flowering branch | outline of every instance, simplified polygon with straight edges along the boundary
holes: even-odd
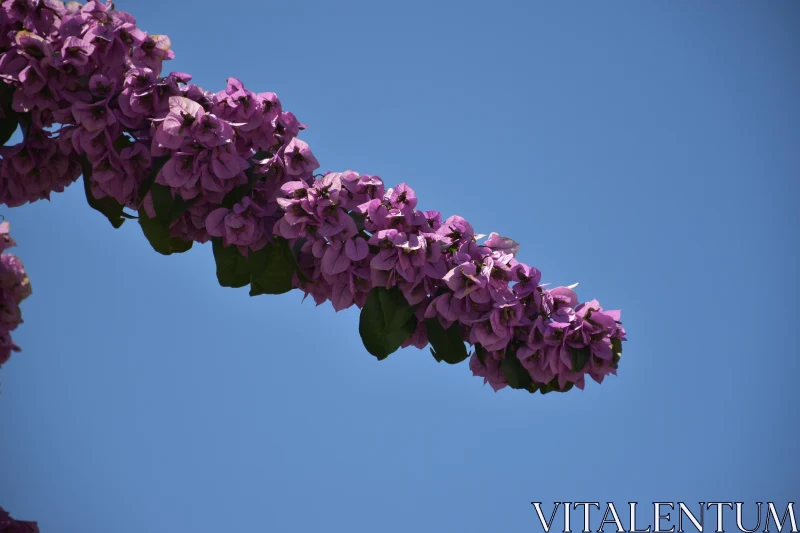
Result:
[[[330,301],[336,311],[355,305],[361,309],[359,330],[366,349],[380,360],[402,347],[430,345],[435,360],[455,365],[469,358],[471,371],[497,390],[506,387],[544,393],[584,387],[586,375],[598,382],[616,371],[625,335],[618,311],[604,310],[596,300],[580,303],[572,287],[545,288],[539,270],[516,260],[519,244],[492,232],[484,241],[462,217],[418,210],[416,192],[405,183],[389,188],[379,177],[351,171],[313,175],[319,164],[307,144],[296,137],[305,127],[271,92],[253,93],[232,77],[224,90],[212,94],[191,83],[191,75],[175,72],[162,76],[162,63],[175,57],[168,37],[143,33],[130,14],[115,10],[111,2],[63,3],[56,0],[5,0],[0,11],[0,140],[4,145],[19,125],[25,130],[22,143],[0,148],[0,202],[12,207],[49,197],[83,176],[87,201],[116,227],[135,218],[154,250],[165,255],[186,252],[193,244],[211,241],[220,285],[250,288],[250,295],[279,294],[298,288],[318,304]]]
[[[48,198],[83,177],[86,201],[117,229],[128,219],[135,219],[155,251],[165,255],[185,252],[196,243],[212,242],[218,282],[225,287],[250,287],[250,295],[281,294],[298,288],[319,305],[329,300],[337,312],[355,305],[361,309],[359,331],[367,351],[381,360],[407,345],[429,349],[436,360],[455,365],[469,358],[471,371],[497,390],[507,387],[545,393],[584,387],[586,375],[598,382],[616,371],[626,337],[619,311],[604,310],[596,300],[580,304],[572,287],[545,288],[539,270],[516,260],[519,244],[492,232],[485,241],[464,218],[453,216],[444,220],[438,211],[417,211],[417,196],[406,183],[388,189],[380,178],[351,171],[314,175],[319,165],[307,144],[296,137],[306,127],[287,111],[273,92],[253,93],[232,77],[224,90],[212,94],[191,83],[191,75],[174,72],[162,77],[162,63],[174,57],[168,37],[143,33],[130,14],[115,10],[112,2],[64,3],[57,0],[4,0],[0,6],[0,203],[12,207]],[[21,321],[18,304],[30,294],[30,285],[19,258],[3,253],[0,263],[0,366],[18,349],[9,335]],[[36,523],[14,521],[0,507],[0,532],[39,532]],[[0,250],[14,245],[5,222],[0,225]],[[7,143],[19,127],[24,140],[8,147]]]

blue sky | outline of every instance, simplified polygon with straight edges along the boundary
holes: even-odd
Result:
[[[219,90],[230,75],[257,91],[274,91],[309,129],[303,135],[326,171],[352,169],[413,186],[423,208],[463,215],[482,233],[497,232],[521,242],[520,260],[536,265],[553,284],[580,282],[578,295],[621,310],[629,334],[618,377],[561,395],[533,396],[508,389],[495,394],[463,365],[450,368],[412,347],[378,363],[361,345],[356,308],[340,313],[304,302],[298,292],[270,298],[217,287],[210,244],[168,258],[152,252],[135,223],[116,230],[86,205],[80,183],[48,202],[2,210],[32,280],[33,296],[22,305],[25,322],[14,335],[23,349],[0,372],[0,503],[19,518],[38,520],[43,532],[279,531],[420,532],[541,531],[531,501],[686,501],[788,501],[798,497],[796,324],[792,312],[798,297],[798,227],[800,3],[792,1],[746,2],[351,2],[245,5],[204,1],[119,0],[117,8],[133,12],[143,30],[170,35],[177,58],[167,69],[189,72],[207,89]]]

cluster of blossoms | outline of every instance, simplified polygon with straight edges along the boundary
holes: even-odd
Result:
[[[0,82],[14,89],[10,105],[0,112],[17,116],[25,134],[21,144],[0,149],[0,202],[13,207],[48,197],[51,191],[61,191],[81,175],[81,160],[91,167],[91,195],[96,199],[111,197],[121,205],[155,215],[148,180],[157,164],[161,167],[154,182],[166,187],[192,205],[171,227],[172,236],[203,243],[212,237],[226,235],[226,243],[257,250],[267,242],[278,210],[261,207],[273,199],[283,176],[298,175],[313,166],[299,155],[308,151],[306,144],[294,138],[304,126],[289,112],[284,111],[275,93],[253,93],[232,77],[226,89],[217,93],[206,92],[191,83],[190,75],[174,72],[161,77],[162,62],[174,57],[168,37],[148,35],[136,27],[134,17],[98,1],[64,4],[56,0],[6,0],[0,9]],[[247,169],[264,179],[225,217],[219,210],[209,225],[209,214],[218,208],[227,194],[248,182]]]
[[[212,94],[191,83],[191,75],[174,72],[162,76],[162,63],[174,57],[168,37],[149,35],[137,28],[133,17],[98,1],[64,4],[56,0],[6,0],[0,9],[0,87],[14,94],[4,113],[14,113],[23,129],[23,143],[0,150],[0,202],[12,206],[43,198],[76,180],[82,169],[93,199],[108,198],[151,219],[159,216],[157,188],[185,207],[167,221],[170,238],[202,243],[214,238],[246,257],[280,238],[287,240],[299,267],[292,284],[321,304],[329,300],[337,311],[353,306],[363,307],[373,288],[399,289],[416,315],[418,326],[402,346],[426,347],[429,340],[425,321],[435,319],[446,329],[458,328],[464,341],[476,347],[469,364],[473,372],[498,391],[508,384],[501,365],[513,355],[535,384],[565,390],[573,385],[583,388],[586,375],[599,382],[615,372],[620,343],[626,339],[619,312],[604,310],[596,300],[581,304],[571,287],[545,288],[539,270],[517,261],[518,243],[493,233],[484,241],[462,217],[443,219],[439,212],[417,210],[417,196],[407,184],[388,189],[379,177],[350,172],[313,175],[319,165],[307,144],[296,137],[306,127],[282,107],[275,93],[253,93],[232,77],[224,90]],[[581,354],[581,364],[576,368],[575,351]]]
[[[2,222],[0,228],[0,367],[8,361],[12,352],[17,352],[21,350],[11,339],[11,331],[15,330],[22,321],[20,309],[20,303],[31,294],[31,286],[23,265],[19,258],[11,254],[2,253],[7,249],[16,245],[15,241],[9,236],[9,222]]]
[[[1,506],[0,509],[0,533],[39,533],[39,528],[36,522],[28,521],[21,521],[13,519]]]
[[[406,183],[387,190],[379,177],[348,172],[327,174],[312,181],[293,181],[283,184],[278,202],[286,213],[275,227],[275,234],[289,240],[302,239],[301,267],[310,281],[298,280],[298,286],[319,304],[329,300],[337,311],[355,304],[362,308],[372,287],[399,288],[409,304],[415,306],[419,325],[403,346],[425,347],[428,343],[424,319],[437,319],[445,330],[457,324],[464,340],[487,351],[482,357],[476,350],[470,361],[471,370],[497,390],[508,385],[500,366],[507,353],[512,350],[535,384],[545,385],[556,379],[561,390],[571,383],[583,389],[586,374],[599,383],[606,375],[617,373],[612,342],[626,340],[618,311],[605,311],[596,300],[579,304],[574,290],[564,287],[548,289],[540,285],[540,271],[514,259],[520,245],[493,232],[482,244],[469,223],[456,215],[443,221],[440,212],[416,210],[417,196]],[[590,355],[582,369],[573,369],[572,349],[587,349]]]

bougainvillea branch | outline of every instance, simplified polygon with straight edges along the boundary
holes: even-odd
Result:
[[[520,245],[496,234],[480,235],[459,215],[444,219],[439,212],[418,210],[416,192],[405,182],[390,188],[379,177],[348,171],[313,175],[320,166],[307,144],[296,136],[305,128],[272,92],[250,92],[237,78],[229,78],[226,88],[214,94],[191,83],[191,75],[175,72],[162,76],[163,62],[174,58],[169,38],[141,31],[130,14],[115,10],[111,3],[63,4],[55,0],[5,0],[0,11],[0,140],[4,145],[18,128],[23,142],[0,149],[0,202],[12,207],[45,198],[76,181],[82,175],[88,203],[118,228],[128,219],[135,219],[155,251],[166,255],[188,251],[193,244],[211,241],[220,285],[250,288],[250,295],[281,294],[297,288],[319,304],[330,301],[336,312],[354,305],[361,308],[359,330],[367,351],[381,360],[403,346],[430,347],[435,360],[455,365],[469,358],[471,371],[497,390],[506,387],[544,393],[583,387],[586,375],[598,382],[616,370],[625,334],[618,311],[604,310],[595,299],[581,304],[572,288],[542,286],[540,271],[515,259]]]
[[[470,369],[496,391],[506,387],[545,394],[584,387],[586,375],[598,382],[616,371],[626,337],[619,311],[604,310],[596,300],[580,303],[572,287],[546,288],[537,269],[516,260],[519,244],[495,233],[482,237],[460,216],[443,219],[439,212],[418,210],[416,192],[405,182],[389,189],[379,177],[351,171],[314,175],[319,165],[308,145],[296,136],[305,128],[272,92],[253,93],[232,77],[224,90],[212,94],[191,83],[191,75],[175,72],[162,76],[162,63],[174,57],[168,37],[143,33],[130,14],[115,10],[111,2],[68,3],[52,0],[0,0],[0,203],[12,207],[51,197],[82,177],[87,202],[116,228],[134,218],[154,250],[165,255],[188,251],[193,244],[211,241],[219,285],[236,288],[249,286],[250,295],[279,294],[298,289],[320,304],[330,301],[336,312],[354,305],[361,309],[359,331],[366,350],[380,360],[404,346],[428,347],[437,361],[455,365],[469,359]],[[21,321],[19,303],[32,292],[21,262],[14,255],[2,254],[0,265],[0,366],[18,349],[9,334]],[[39,532],[36,523],[15,521],[0,507],[0,532]],[[14,245],[7,223],[0,224],[0,249]],[[6,145],[18,130],[23,141]]]

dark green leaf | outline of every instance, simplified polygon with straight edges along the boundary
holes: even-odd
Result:
[[[621,356],[622,354],[622,342],[619,338],[615,337],[611,339],[612,352],[617,355]]]
[[[247,258],[241,255],[236,246],[224,247],[220,238],[214,238],[212,243],[217,270],[217,277],[221,286],[238,288],[251,284],[250,296],[265,294],[282,294],[293,289],[293,274],[296,268],[295,260],[288,243],[285,239],[277,238],[274,243],[266,246],[258,251],[249,253]]]
[[[265,294],[282,294],[290,291],[294,288],[293,283],[293,276],[295,269],[294,259],[286,240],[278,239],[275,243],[267,245],[262,251],[266,260],[264,265],[260,268],[260,272],[254,272],[251,278],[251,285],[250,296]]]
[[[141,183],[139,189],[139,197],[143,199],[149,192],[158,174],[162,168],[170,158],[169,156],[160,156],[152,159],[151,175]]]
[[[513,388],[526,390],[531,393],[539,391],[540,385],[533,382],[527,370],[523,367],[514,351],[507,348],[505,359],[501,363],[501,370],[509,385]],[[474,344],[475,354],[482,365],[486,366],[486,359],[489,352],[479,343]]]
[[[474,345],[476,355],[480,363],[484,366],[486,365],[485,360],[487,353],[485,349],[479,342]]]
[[[543,395],[547,394],[551,392],[558,391],[559,387],[558,386],[558,378],[554,378],[551,382],[544,384],[540,385],[539,392]]]
[[[5,109],[10,107],[13,99],[14,87],[0,80],[0,105]],[[1,54],[4,50],[0,50]]]
[[[193,245],[192,241],[185,241],[170,236],[169,227],[163,224],[159,220],[149,218],[142,208],[139,212],[139,223],[146,238],[147,238],[154,250],[163,255],[170,255],[174,253],[182,253],[188,251]]]
[[[463,341],[463,337],[461,328],[457,322],[451,325],[446,331],[442,326],[437,318],[425,319],[428,338],[432,346],[431,352],[435,359],[439,362],[443,361],[449,364],[457,364],[465,360],[469,355]]]
[[[377,292],[386,327],[390,329],[394,329],[402,327],[413,314],[414,308],[408,304],[401,290],[397,286],[389,290],[384,289]]]
[[[539,391],[539,385],[533,382],[531,382],[531,384],[525,389],[531,394],[535,393]]]
[[[222,206],[231,210],[235,204],[240,203],[245,196],[251,191],[253,186],[263,177],[255,174],[252,167],[244,172],[248,178],[248,183],[236,187],[227,194],[223,199]]]
[[[302,248],[305,244],[307,242],[307,238],[301,237],[296,240],[295,241],[292,247],[292,251],[295,257],[298,257],[301,252]]]
[[[5,145],[13,135],[17,129],[18,125],[17,119],[15,114],[7,113],[6,118],[0,119],[0,147],[5,146]]]
[[[24,139],[28,139],[29,132],[32,124],[31,113],[17,113],[16,116]]]
[[[25,134],[24,125],[22,123],[21,116],[12,109],[13,95],[15,91],[14,87],[0,80],[0,116],[4,118],[0,118],[0,147],[4,147],[16,131],[19,126],[23,126],[23,134]]]
[[[589,360],[591,356],[591,349],[587,346],[583,346],[585,347],[579,348],[570,347],[572,367],[572,372],[579,372],[583,370]]]
[[[100,212],[107,218],[114,228],[119,228],[124,222],[124,217],[130,216],[123,212],[123,206],[117,202],[114,198],[107,196],[100,199],[94,198],[91,191],[91,183],[92,167],[84,156],[81,160],[81,164],[85,194],[88,204],[94,209]]]
[[[304,282],[311,283],[311,280],[304,274],[299,265],[298,258],[301,252],[302,248],[307,241],[307,239],[301,237],[296,240],[293,245],[289,250],[291,257],[292,262],[295,268],[295,270],[300,280]]]
[[[158,221],[165,225],[169,224],[170,220],[170,213],[172,206],[174,200],[169,187],[153,183],[151,189],[153,201],[153,205]]]
[[[263,272],[267,265],[268,259],[268,255],[271,249],[267,246],[256,252],[250,251],[248,255],[247,260],[251,277],[260,275]]]
[[[248,194],[251,189],[251,185],[240,185],[232,190],[224,197],[222,202],[222,206],[227,208],[232,209],[234,205],[241,202],[244,197]]]
[[[200,196],[196,196],[189,200],[184,200],[181,196],[176,194],[174,200],[171,212],[171,221],[177,220],[181,216],[196,202],[199,197]]]
[[[559,388],[558,377],[556,377],[548,383],[539,386],[539,391],[542,395],[547,394],[551,392],[567,392],[574,387],[574,383],[570,382],[566,383],[564,389]]]
[[[399,288],[395,287],[388,290],[382,287],[375,287],[370,292],[360,315],[359,332],[365,347],[368,352],[380,360],[384,359],[399,348],[403,342],[413,334],[417,325],[417,321],[414,315],[414,307],[409,305]]]
[[[256,161],[261,161],[265,159],[271,159],[275,155],[267,151],[261,151],[257,151],[251,159],[258,160]]]
[[[500,368],[510,387],[516,389],[528,389],[533,384],[529,373],[522,365],[518,359],[516,352],[508,348],[505,357],[501,363]]]
[[[248,185],[253,186],[265,177],[261,174],[255,174],[255,168],[251,167],[245,170],[245,174],[248,180]]]
[[[130,138],[126,134],[122,134],[114,141],[113,146],[118,153],[124,149],[133,145],[133,143]]]
[[[366,215],[352,211],[347,214],[354,220],[358,232],[364,231],[365,225]]]
[[[196,197],[186,202],[178,193],[173,196],[170,187],[157,184],[153,184],[151,187],[154,208],[156,212],[156,217],[164,226],[168,226],[184,214],[189,207],[198,199]]]
[[[288,241],[285,241],[284,253],[289,261],[290,261],[294,270],[297,274],[299,279],[304,282],[311,283],[311,281],[302,271],[299,265],[297,258],[300,248],[302,248],[302,243],[298,249],[296,242],[294,247],[288,247]],[[281,241],[283,239],[276,237],[277,240]],[[297,241],[303,240],[302,241],[306,240],[302,238]]]
[[[212,247],[216,265],[216,273],[220,286],[227,287],[240,288],[249,284],[251,277],[251,269],[250,262],[254,261],[253,254],[246,258],[240,254],[236,246],[223,246],[221,239],[217,238],[212,239]]]
[[[612,368],[616,369],[621,358],[622,352],[622,341],[618,338],[612,338],[611,342],[612,346],[613,359],[612,360]]]

